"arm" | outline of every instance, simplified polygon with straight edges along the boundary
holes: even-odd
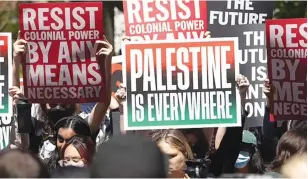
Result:
[[[103,88],[103,92],[104,96],[102,96],[104,100],[105,101],[101,102],[97,103],[90,113],[88,122],[92,133],[94,133],[98,130],[99,130],[101,124],[109,107],[111,99],[111,63],[113,47],[105,38],[105,41],[97,41],[96,44],[103,47],[96,53],[99,57],[99,61],[100,71],[103,77],[105,87]]]
[[[18,31],[18,36],[16,41],[13,45],[14,52],[13,53],[13,65],[12,69],[13,71],[12,78],[13,78],[12,82],[13,86],[20,88],[20,74],[19,76],[20,68],[20,64],[26,53],[26,49],[27,43],[25,40],[21,39],[20,38],[20,34]]]
[[[237,87],[239,91],[241,102],[241,111],[243,116],[245,116],[245,112],[246,98],[247,92],[250,84],[248,79],[245,77],[241,75],[240,75],[236,81],[237,85]],[[221,142],[227,131],[227,128],[225,127],[219,127],[217,131],[217,133],[215,139],[215,149],[217,150],[219,147]],[[242,123],[242,126],[244,126],[244,123]]]
[[[272,85],[270,83],[268,79],[264,81],[263,92],[267,98],[267,102],[265,110],[264,118],[263,123],[263,141],[261,145],[261,149],[265,161],[271,161],[274,159],[276,151],[276,147],[278,142],[278,139],[276,135],[277,131],[277,122],[271,122],[270,119],[270,114],[273,98],[274,89]]]
[[[242,136],[243,128],[247,115],[247,111],[242,111],[242,125],[241,127],[237,127],[219,128],[215,140],[215,146],[218,150],[211,156],[212,162],[210,166],[210,172],[217,176],[221,175],[223,173],[232,173],[234,166],[236,160],[240,151],[240,145],[242,141]],[[237,88],[240,94],[241,100],[241,104],[242,110],[245,108],[246,100],[246,95],[250,84],[247,78],[241,75],[237,80]]]

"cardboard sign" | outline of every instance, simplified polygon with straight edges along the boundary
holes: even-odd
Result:
[[[42,3],[20,4],[19,8],[20,20],[21,38],[28,42],[28,50],[29,54],[23,65],[23,71],[25,95],[32,103],[72,103],[95,102],[102,101],[104,80],[99,70],[99,65],[97,62],[96,51],[98,47],[95,43],[96,40],[103,40],[102,3],[98,2],[58,3]]]
[[[251,85],[250,85],[247,96],[245,109],[247,110],[248,114],[247,118],[245,122],[245,128],[254,127],[263,125],[263,118],[265,111],[266,101],[266,97],[263,93],[262,89],[264,81],[267,77],[267,61],[265,29],[265,24],[251,24],[247,25],[237,25],[228,27],[228,32],[223,28],[217,29],[216,32],[222,34],[222,37],[239,37],[239,60],[240,73],[246,76],[249,80]]]
[[[275,1],[264,1],[242,0],[225,0],[221,1],[208,1],[207,5],[208,11],[208,29],[211,33],[212,37],[239,37],[240,60],[239,58],[240,66],[240,73],[246,76],[250,81],[251,85],[248,92],[247,98],[246,109],[249,113],[245,122],[245,128],[261,126],[263,125],[263,118],[265,110],[266,100],[261,87],[267,75],[267,59],[265,43],[265,25],[263,25],[266,19],[271,19],[275,5]]]
[[[150,40],[193,39],[200,39],[204,37],[207,29],[207,22],[206,1],[202,0],[190,0],[186,1],[176,0],[170,0],[162,1],[156,0],[152,1],[144,0],[128,0],[123,2],[126,35],[131,37],[133,41],[134,40],[144,40],[148,41]]]
[[[112,91],[112,95],[114,95],[118,89],[119,85],[124,82],[123,81],[122,70],[123,56],[113,56],[112,59],[112,75],[111,79]],[[81,104],[81,111],[86,113],[89,114],[92,110],[96,103],[83,103],[85,104]]]
[[[235,77],[239,70],[237,58],[238,46],[238,42],[237,38],[226,38],[214,39],[206,40],[178,41],[128,42],[124,48],[124,52],[126,61],[123,65],[124,74],[124,82],[127,86],[127,102],[124,106],[125,120],[125,130],[140,130],[155,129],[178,128],[198,128],[228,126],[241,126],[241,121],[240,98],[235,86]]]
[[[272,20],[266,21],[267,46],[268,50],[268,66],[269,78],[275,89],[274,102],[272,108],[272,112],[275,120],[307,120],[307,43],[307,21],[306,17],[301,19],[294,19]]]
[[[12,39],[11,33],[0,33],[0,150],[7,146],[9,143],[10,133],[11,129],[12,113],[12,101],[11,97],[9,97],[8,89],[12,86],[12,76],[11,78],[12,70]]]

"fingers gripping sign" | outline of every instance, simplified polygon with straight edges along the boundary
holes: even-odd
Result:
[[[26,41],[22,39],[20,39],[20,31],[18,31],[18,34],[16,42],[13,45],[14,51],[13,55],[14,59],[19,58],[20,58],[27,53],[28,50],[27,41]]]

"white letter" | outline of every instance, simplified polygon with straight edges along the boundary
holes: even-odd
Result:
[[[84,28],[85,26],[85,20],[76,12],[80,12],[80,14],[84,14],[85,12],[83,11],[85,10],[80,7],[77,7],[73,9],[72,14],[75,19],[81,24],[79,25],[75,22],[74,21],[73,26],[76,30],[80,30]]]
[[[270,43],[270,47],[276,47],[276,40],[277,42],[277,47],[284,47],[282,39],[283,33],[283,27],[279,25],[270,25],[270,38],[271,36]],[[277,34],[276,32],[277,30]]]
[[[44,22],[48,20],[48,18],[44,16],[44,13],[48,12],[50,10],[47,8],[38,8],[38,22],[39,30],[50,30],[50,27],[49,26],[45,26],[44,23]]]
[[[36,13],[34,9],[25,8],[24,10],[23,8],[23,22],[24,30],[30,30],[29,27],[29,23],[31,27],[31,30],[37,30],[36,26],[35,25],[34,19],[36,18]]]

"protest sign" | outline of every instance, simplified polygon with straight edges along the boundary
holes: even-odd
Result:
[[[245,124],[245,128],[250,127],[261,126],[265,108],[266,100],[262,92],[261,86],[264,80],[266,73],[266,54],[264,42],[265,37],[264,36],[265,26],[260,24],[264,24],[266,19],[271,19],[274,10],[275,2],[271,1],[236,0],[225,0],[223,1],[208,1],[207,5],[208,11],[208,29],[211,33],[211,37],[239,37],[239,46],[241,57],[239,60],[240,64],[240,73],[246,76],[250,80],[251,84],[247,98],[246,111],[247,109],[249,113]]]
[[[301,19],[294,19],[272,20],[266,21],[266,30],[268,62],[268,70],[269,78],[275,89],[274,100],[271,111],[273,114],[275,120],[307,120],[307,43],[307,21],[306,17]]]
[[[119,86],[122,82],[123,84],[122,69],[123,56],[113,56],[112,59],[112,75],[111,79],[112,91],[112,95],[114,95],[118,89]],[[96,103],[83,103],[85,104],[81,104],[81,111],[86,113],[89,114],[92,110]]]
[[[9,142],[10,133],[11,129],[12,105],[12,101],[10,97],[9,98],[8,90],[12,85],[12,80],[11,76],[12,72],[12,40],[11,33],[0,33],[0,150],[7,146]]]
[[[208,12],[207,10],[208,16],[208,29],[211,33],[212,37],[219,37],[225,34],[218,33],[217,30],[223,28],[225,33],[229,32],[228,28],[232,26],[242,25],[255,24],[264,24],[266,19],[271,19],[275,5],[275,1],[264,1],[242,0],[223,0],[221,1],[208,1],[207,4]]]
[[[215,31],[223,37],[239,37],[239,60],[240,73],[246,76],[249,80],[251,85],[250,85],[247,96],[245,109],[247,110],[248,114],[247,118],[245,122],[245,128],[254,127],[263,125],[263,118],[265,111],[266,102],[266,98],[262,90],[263,85],[264,81],[267,77],[267,59],[265,39],[265,24],[251,24],[247,25],[239,25],[228,27],[228,31],[226,34],[224,28],[220,28]]]
[[[224,38],[214,39],[215,38],[206,40],[176,41],[131,42],[127,42],[124,48],[124,52],[126,63],[123,63],[124,82],[127,86],[127,103],[124,104],[125,122],[125,130],[139,130],[173,128],[196,128],[228,126],[241,126],[240,98],[235,86],[235,75],[238,74],[238,63],[237,59],[238,45],[237,38]]]
[[[144,40],[148,41],[150,40],[193,39],[199,39],[204,37],[207,29],[207,22],[206,1],[202,0],[192,0],[184,1],[174,0],[162,1],[154,0],[156,1],[142,0],[129,0],[123,1],[123,5],[125,22],[126,35],[131,37],[133,41],[134,40]]]
[[[23,64],[23,72],[25,96],[32,102],[39,103],[72,103],[95,102],[103,100],[102,96],[104,84],[104,80],[101,74],[99,65],[97,62],[96,52],[97,48],[96,40],[103,40],[102,2],[58,3],[42,3],[20,4],[19,8],[21,37],[28,42],[28,54],[27,58]]]

